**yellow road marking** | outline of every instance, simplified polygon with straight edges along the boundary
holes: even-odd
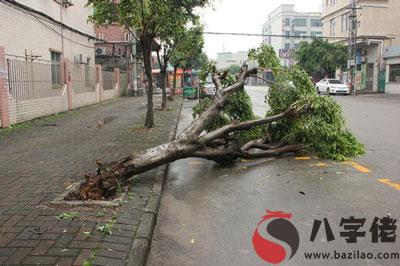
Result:
[[[325,167],[328,165],[325,163],[320,162],[316,164],[312,164],[311,167]]]
[[[378,179],[379,182],[389,186],[390,187],[395,188],[395,189],[400,191],[400,184],[393,182],[389,179]]]
[[[353,161],[347,161],[343,163],[351,166],[359,171],[363,173],[371,173],[371,170],[366,167],[359,164]]]
[[[303,156],[305,157],[295,157],[295,160],[310,160],[311,158],[307,156]]]

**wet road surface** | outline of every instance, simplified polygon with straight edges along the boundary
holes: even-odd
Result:
[[[400,194],[400,124],[398,120],[400,113],[400,97],[367,96],[351,97],[337,96],[336,98],[343,108],[350,127],[367,147],[367,154],[348,163],[328,161],[315,158],[297,158],[292,156],[276,159],[267,159],[255,161],[242,161],[232,168],[223,168],[202,159],[185,159],[171,164],[169,175],[162,199],[161,209],[153,239],[148,265],[269,265],[259,257],[253,249],[252,240],[253,233],[267,209],[288,212],[294,214],[290,220],[296,227],[300,237],[299,249],[293,258],[285,261],[282,265],[400,265],[400,260],[359,259],[355,260],[335,260],[331,258],[334,251],[341,252],[372,252],[374,256],[381,252],[400,252],[400,239],[396,239],[396,243],[372,243],[370,229],[374,217],[381,217],[389,215],[397,220],[400,216],[399,198]],[[351,217],[366,218],[364,226],[359,230],[366,232],[365,237],[358,238],[358,243],[348,244],[340,234],[344,229],[340,225],[341,218]],[[323,223],[314,241],[309,241],[314,220],[321,220],[326,217],[336,240],[328,242]],[[256,113],[264,113],[263,96],[266,88],[246,88],[253,99]],[[191,120],[191,108],[196,102],[185,101],[179,129],[184,129]],[[329,259],[305,259],[305,252],[330,252]],[[290,255],[290,248],[286,243],[275,241],[282,244]]]

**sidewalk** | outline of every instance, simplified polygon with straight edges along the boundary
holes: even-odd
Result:
[[[144,96],[139,98],[126,98],[101,105],[94,106],[31,122],[27,128],[23,125],[10,133],[0,131],[0,264],[13,265],[82,265],[86,260],[86,265],[141,265],[147,253],[158,207],[165,166],[140,175],[134,179],[131,191],[125,196],[123,205],[119,207],[71,207],[55,205],[49,203],[74,182],[82,180],[82,173],[95,170],[95,160],[110,161],[168,140],[174,132],[178,113],[181,106],[180,97],[168,103],[173,110],[169,112],[154,111],[157,128],[145,132],[140,128],[143,123],[146,109]],[[70,214],[77,211],[78,217],[74,219],[56,219],[61,214]],[[99,226],[111,226],[112,235],[98,231]],[[157,107],[159,99],[155,98]]]

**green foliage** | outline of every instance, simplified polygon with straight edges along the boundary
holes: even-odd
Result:
[[[203,27],[199,25],[190,28],[185,31],[184,37],[181,41],[179,45],[176,49],[174,53],[171,57],[170,62],[176,67],[180,67],[198,69],[208,61],[207,55],[203,53],[204,42],[203,33]]]
[[[250,120],[258,118],[253,114],[251,99],[244,89],[243,89],[229,96],[223,109],[212,123],[206,127],[205,131],[209,132],[233,122]],[[261,137],[265,132],[265,127],[260,126],[246,131],[235,132],[231,137],[240,145],[245,143],[253,139]],[[200,101],[193,109],[193,117],[196,118],[213,103],[210,99],[207,98]],[[204,80],[210,73],[215,73],[216,69],[214,62],[210,62],[203,66],[200,72],[200,78]],[[226,78],[221,81],[223,88],[232,85],[236,80],[234,76],[229,73]]]
[[[300,66],[310,75],[316,78],[321,78],[326,75],[334,77],[336,68],[340,67],[344,67],[347,63],[347,58],[348,54],[347,49],[344,45],[338,44],[332,44],[325,40],[317,38],[310,43],[302,42],[296,54],[296,58]]]
[[[57,217],[58,220],[67,220],[71,219],[71,220],[75,218],[79,217],[79,213],[77,212],[64,212],[62,213],[58,216]]]
[[[112,230],[115,223],[115,220],[113,220],[103,225],[98,227],[98,230],[103,233],[109,235],[113,234],[112,233]]]
[[[275,115],[284,112],[292,106],[299,107],[310,106],[310,112],[295,119],[291,118],[284,119],[265,127],[261,126],[246,131],[234,133],[233,136],[239,144],[245,143],[250,140],[261,138],[267,133],[271,136],[273,142],[284,142],[288,144],[303,144],[307,146],[307,150],[327,159],[344,160],[364,153],[364,147],[346,127],[341,107],[332,97],[322,97],[318,96],[308,74],[298,66],[288,69],[282,67],[272,47],[264,45],[257,49],[250,50],[249,58],[257,63],[263,68],[272,70],[276,81],[268,90],[266,99],[269,109],[267,116]],[[220,115],[205,130],[211,131],[234,121],[244,121],[256,118],[252,111],[252,106],[249,96],[242,90],[230,96]],[[205,99],[195,106],[193,114],[195,118],[212,104],[211,100]],[[203,67],[201,72],[204,77],[216,71],[215,65],[211,62]],[[229,74],[227,79],[223,81],[223,87],[228,86],[235,82],[235,78]]]
[[[320,97],[317,95],[313,85],[308,76],[304,71],[298,68],[294,68],[286,70],[282,70],[281,75],[277,80],[275,84],[270,87],[267,97],[267,101],[270,109],[266,115],[274,115],[283,112],[293,105],[300,106],[307,104],[311,104],[311,109],[310,113],[295,119],[285,119],[277,122],[268,127],[268,131],[271,135],[273,140],[278,141],[284,141],[290,144],[298,143],[307,145],[309,151],[314,152],[319,156],[329,159],[338,160],[344,160],[364,153],[364,147],[345,126],[345,120],[340,105],[331,97]]]
[[[241,66],[233,64],[234,65],[230,65],[226,70],[232,75],[235,75],[239,73],[240,73],[241,69]]]
[[[278,57],[276,55],[275,51],[272,46],[262,44],[259,48],[255,49],[250,49],[248,56],[249,60],[251,60],[257,62],[260,69],[271,69],[274,75],[281,69],[280,61]]]

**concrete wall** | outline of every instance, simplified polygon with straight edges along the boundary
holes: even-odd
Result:
[[[50,22],[39,15],[21,10],[10,4],[0,3],[0,45],[4,46],[8,54],[20,56],[25,56],[25,49],[28,54],[39,56],[39,59],[50,60],[50,50],[62,52],[63,47],[61,33],[61,27]],[[94,36],[94,26],[87,22],[87,18],[90,13],[90,9],[84,7],[85,1],[74,1],[74,6],[61,9],[59,4],[51,0],[44,0],[36,1],[20,0],[19,2],[39,11],[44,12],[60,22],[60,10],[62,10],[63,16],[63,23],[87,34]],[[93,67],[95,62],[94,51],[94,41],[85,36],[64,29],[63,33],[64,39],[64,57],[73,61],[75,56],[83,54],[91,58],[89,62]]]
[[[98,103],[104,101],[119,97],[120,93],[120,70],[116,68],[112,74],[112,82],[103,85],[103,80],[101,66],[96,66],[95,72],[94,91],[79,89],[79,87],[87,85],[88,77],[81,75],[79,71],[71,71],[72,67],[67,59],[63,64],[63,70],[66,74],[60,89],[55,89],[50,93],[31,93],[31,88],[25,84],[36,83],[33,78],[32,80],[23,77],[20,81],[19,76],[11,73],[15,71],[22,71],[19,69],[15,70],[7,67],[4,47],[0,47],[0,117],[1,127],[7,127],[14,124],[40,117],[58,113]],[[51,83],[51,77],[47,77],[50,80],[40,80],[39,85],[44,84]],[[42,64],[26,62],[24,60],[24,65],[31,64],[37,67]],[[45,68],[38,68],[46,74],[49,69]],[[47,75],[39,75],[46,79]],[[79,85],[74,87],[74,82],[77,84]],[[8,69],[11,71],[9,76]],[[15,84],[11,87],[10,88],[10,84]],[[92,77],[92,73],[88,72]]]
[[[361,9],[357,11],[357,16],[359,21],[358,36],[389,36],[397,37],[390,45],[393,45],[399,42],[400,28],[400,18],[397,13],[400,9],[400,1],[392,0],[357,0],[357,7],[361,7]],[[336,36],[341,37],[347,37],[349,32],[342,32],[342,21],[341,16],[350,11],[345,7],[350,4],[350,0],[336,0],[336,4],[331,5],[331,0],[322,0],[324,9],[323,14],[323,31],[325,36],[330,36],[330,19],[336,19]],[[326,5],[327,1],[330,4]]]
[[[393,82],[389,82],[389,76],[390,64],[400,64],[400,57],[396,57],[398,58],[391,58],[386,60],[386,81],[385,92],[391,94],[400,94],[400,83]]]

